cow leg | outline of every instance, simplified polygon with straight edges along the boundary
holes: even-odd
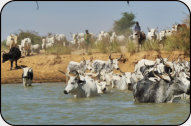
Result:
[[[138,53],[139,51],[139,42],[138,44]]]
[[[17,59],[15,62],[15,68],[19,67],[17,65]]]
[[[13,62],[12,60],[11,62],[11,66],[10,70],[12,70]]]

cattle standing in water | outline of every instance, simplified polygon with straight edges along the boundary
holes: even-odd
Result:
[[[21,55],[21,51],[16,47],[12,47],[8,53],[3,53],[3,57],[2,55],[3,59],[2,63],[3,61],[3,63],[9,60],[10,60],[11,64],[11,66],[10,70],[12,70],[13,65],[13,61],[15,61],[15,65],[16,67],[14,68],[17,68],[17,60],[20,59]]]
[[[67,67],[67,75],[68,77],[70,73],[74,73],[75,75],[76,71],[80,74],[84,74],[87,69],[91,70],[91,64],[93,59],[92,58],[89,60],[85,60],[85,59],[84,57],[83,61],[80,62],[80,63],[72,61],[70,61]]]
[[[104,81],[99,82],[99,81],[96,80],[95,83],[96,81],[97,91],[99,94],[106,93],[108,89],[107,86],[106,82]]]
[[[64,94],[68,94],[71,93],[76,98],[90,97],[97,96],[98,94],[97,87],[95,82],[91,77],[87,76],[84,77],[80,75],[76,72],[77,74],[77,76],[73,77],[74,76],[70,76],[70,78],[66,87],[65,86]]]
[[[120,79],[115,80],[114,78],[112,81],[112,88],[116,88],[115,87],[118,89],[124,91],[122,90],[127,90],[129,86],[130,82],[131,83],[130,79],[131,77],[131,73],[129,72],[124,72],[126,73],[122,73],[124,74],[120,76]]]
[[[33,71],[31,67],[25,67],[27,68],[23,68],[23,72],[22,76],[23,82],[23,86],[26,87],[31,86],[33,78]]]
[[[155,103],[172,102],[174,98],[175,95],[179,95],[184,93],[189,94],[190,92],[190,85],[189,87],[187,86],[178,79],[177,80],[176,76],[174,77],[170,76],[171,80],[169,81],[164,79],[159,76],[157,76],[161,78],[159,81],[155,82],[152,81],[147,78],[145,78],[141,80],[134,84],[133,89],[133,94],[135,103],[136,102],[142,102],[149,103],[147,102]]]
[[[94,72],[98,74],[99,73],[104,69],[107,71],[105,72],[110,72],[114,69],[119,70],[120,69],[118,65],[118,61],[122,58],[122,54],[120,58],[114,59],[111,58],[111,55],[110,55],[108,60],[106,61],[98,60],[94,60],[92,64],[92,71],[90,72]]]

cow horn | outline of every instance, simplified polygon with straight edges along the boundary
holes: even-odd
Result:
[[[168,60],[171,55],[170,54],[167,58],[167,62]]]
[[[116,59],[119,61],[123,56],[122,53],[120,57],[121,58]]]
[[[173,64],[172,70],[172,74],[169,74],[173,77],[174,77],[176,73],[176,72]]]
[[[126,72],[121,71],[121,69],[119,69],[120,72],[124,74]]]
[[[79,73],[75,70],[76,76],[79,77]]]
[[[157,62],[156,60],[153,66],[154,67],[156,67],[157,63]]]
[[[65,75],[66,75],[66,73],[60,70],[57,70],[60,72]]]
[[[90,61],[93,61],[93,57],[94,56],[90,57]]]
[[[144,61],[144,64],[147,68],[147,66]]]
[[[109,58],[111,60],[112,60],[111,55],[110,53]]]
[[[172,61],[172,63],[174,63],[176,59],[174,58]]]
[[[164,79],[162,76],[158,75],[157,76],[154,72],[154,68],[152,71],[152,72],[154,76],[158,78],[158,77],[162,79]]]
[[[83,57],[84,62],[85,60],[85,58]]]

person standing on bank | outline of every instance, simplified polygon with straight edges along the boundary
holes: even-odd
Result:
[[[90,43],[91,45],[90,41],[90,38],[91,36],[88,31],[89,30],[85,30],[86,34],[85,33],[84,37],[86,44],[86,51],[88,54]]]

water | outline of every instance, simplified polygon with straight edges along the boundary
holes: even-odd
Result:
[[[70,95],[65,95],[63,92],[65,85],[62,83],[47,83],[45,84],[33,84],[33,86],[28,88],[24,88],[22,84],[13,84],[1,85],[1,105],[2,115],[5,121],[13,125],[42,124],[79,124],[131,124],[170,124],[177,125],[182,123],[188,118],[190,111],[190,102],[182,101],[178,103],[163,103],[159,104],[133,103],[133,94],[129,91],[124,92],[113,89],[112,88],[111,93],[103,94],[101,96],[90,98],[85,98],[75,99]]]

